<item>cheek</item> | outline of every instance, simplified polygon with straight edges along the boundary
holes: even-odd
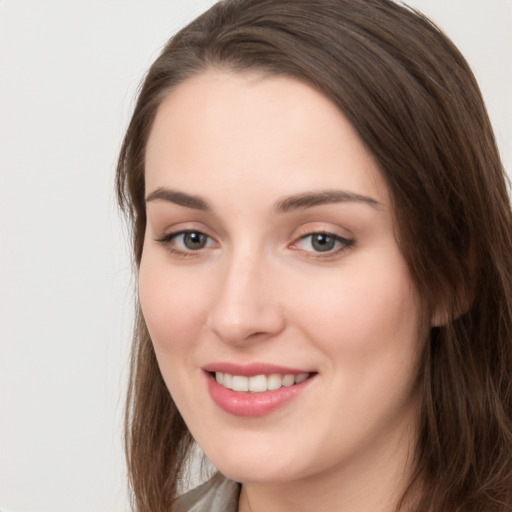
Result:
[[[168,389],[182,414],[189,417],[193,414],[195,401],[193,387],[183,384],[190,381],[190,370],[196,371],[197,366],[194,362],[194,351],[199,342],[205,317],[207,289],[199,278],[186,277],[180,269],[171,269],[164,256],[152,254],[148,251],[142,258],[139,273],[139,295],[141,307],[154,349],[160,371]]]
[[[309,293],[296,295],[297,318],[302,318],[310,338],[327,349],[344,355],[379,360],[375,357],[377,353],[406,351],[409,355],[409,349],[417,351],[419,335],[419,310],[408,271],[405,264],[400,257],[388,258],[377,263],[374,261],[347,268],[334,277],[332,275],[323,283],[319,281],[308,287]]]
[[[176,353],[186,347],[190,347],[198,338],[198,333],[204,321],[207,299],[207,287],[202,279],[198,277],[192,279],[178,269],[172,270],[164,258],[147,254],[143,255],[139,272],[139,296],[142,310],[157,356],[163,352]]]

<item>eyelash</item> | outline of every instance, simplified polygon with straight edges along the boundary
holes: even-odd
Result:
[[[327,259],[343,252],[349,249],[355,244],[355,240],[346,238],[334,233],[326,231],[313,231],[300,236],[289,247],[297,251],[302,249],[295,247],[300,243],[315,236],[322,236],[332,239],[339,247],[336,249],[323,251],[303,250],[304,254],[310,258],[323,259]],[[182,236],[188,235],[186,234],[203,236],[207,239],[206,244],[214,239],[199,230],[183,230],[175,232],[169,233],[155,240],[165,246],[167,250],[175,256],[183,258],[192,258],[201,256],[203,251],[211,249],[211,246],[202,247],[196,250],[192,249],[179,249],[172,245],[173,241]],[[310,244],[314,243],[312,239]]]
[[[197,257],[201,255],[202,251],[210,249],[212,247],[203,247],[199,249],[195,250],[191,249],[179,249],[173,246],[172,244],[178,237],[182,236],[186,236],[188,234],[195,234],[206,237],[207,242],[213,240],[211,237],[202,232],[198,230],[180,230],[182,231],[171,232],[156,240],[158,242],[165,246],[167,250],[175,256],[183,258],[190,258]]]
[[[296,250],[302,250],[296,247],[297,245],[310,239],[309,245],[313,245],[314,241],[313,237],[325,237],[331,239],[337,248],[329,249],[325,251],[305,250],[303,251],[307,257],[319,259],[325,259],[335,257],[341,253],[351,248],[354,244],[356,240],[345,238],[335,233],[319,230],[321,231],[314,231],[300,236],[290,247]]]

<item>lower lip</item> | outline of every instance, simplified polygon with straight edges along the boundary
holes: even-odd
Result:
[[[258,417],[267,415],[284,405],[298,396],[314,377],[310,377],[301,383],[290,386],[264,392],[237,392],[226,388],[217,383],[214,377],[208,373],[207,378],[208,390],[213,401],[222,409],[226,412],[232,415],[246,417]]]

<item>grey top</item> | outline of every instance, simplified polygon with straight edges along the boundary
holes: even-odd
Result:
[[[238,502],[241,488],[240,484],[228,479],[218,472],[211,479],[181,496],[176,501],[173,508],[173,512],[238,512]]]

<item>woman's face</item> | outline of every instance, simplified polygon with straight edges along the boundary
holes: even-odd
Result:
[[[327,98],[309,86],[291,78],[217,72],[211,71],[185,81],[171,92],[159,108],[147,146],[146,173],[147,227],[140,270],[140,301],[164,380],[192,435],[216,467],[234,480],[257,483],[294,481],[369,467],[381,472],[407,452],[414,437],[418,406],[416,383],[422,340],[419,306],[409,272],[396,241],[389,191],[374,160],[348,121]]]

